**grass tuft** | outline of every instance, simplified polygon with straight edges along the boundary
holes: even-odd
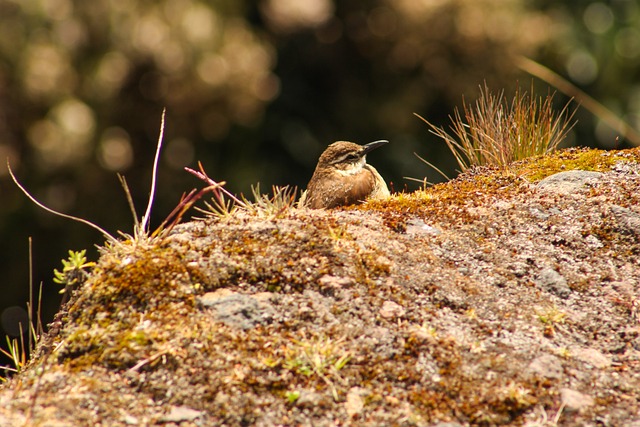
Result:
[[[295,206],[297,189],[287,186],[280,187],[276,186],[272,186],[272,195],[261,194],[259,184],[252,188],[253,201],[250,200],[243,196],[237,197],[224,188],[225,182],[217,182],[208,176],[200,162],[198,171],[186,167],[185,170],[207,183],[213,195],[211,203],[205,203],[207,210],[197,209],[208,217],[221,218],[229,217],[238,210],[243,211],[251,215],[261,217],[278,217],[291,208]]]
[[[351,359],[351,353],[343,349],[344,339],[334,340],[330,338],[317,338],[309,341],[293,341],[293,346],[287,349],[287,354],[284,368],[296,373],[309,377],[315,375],[322,379],[330,389],[334,399],[338,402],[338,394],[335,386],[334,381],[343,382],[340,372],[348,363]]]
[[[254,201],[250,201],[243,197],[244,209],[248,212],[256,216],[263,217],[278,217],[295,205],[297,193],[297,189],[287,186],[272,186],[272,195],[261,194],[259,184],[254,187],[252,185],[252,193]]]
[[[530,93],[518,87],[510,104],[504,97],[504,91],[493,95],[486,85],[480,88],[480,95],[473,106],[463,101],[463,111],[456,109],[451,120],[451,129],[453,135],[444,129],[436,126],[417,114],[430,128],[430,132],[443,139],[456,158],[461,171],[477,166],[490,166],[503,167],[512,162],[537,155],[547,154],[556,150],[558,146],[565,138],[575,123],[572,119],[576,110],[569,111],[570,100],[558,114],[554,111],[553,104],[554,94],[549,94],[545,97],[534,97],[532,88]]]

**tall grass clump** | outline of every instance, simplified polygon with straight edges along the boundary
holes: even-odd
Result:
[[[430,128],[430,132],[443,139],[456,158],[461,171],[477,166],[492,166],[503,167],[512,162],[533,156],[547,154],[556,150],[558,146],[565,138],[575,123],[571,121],[576,111],[569,109],[570,100],[558,114],[554,109],[553,104],[554,94],[549,94],[545,97],[537,97],[533,95],[533,87],[530,93],[518,87],[510,103],[505,99],[503,90],[497,94],[491,93],[486,85],[480,88],[480,95],[474,104],[469,104],[463,100],[462,112],[457,108],[451,118],[450,133],[442,127],[436,126],[417,114]]]

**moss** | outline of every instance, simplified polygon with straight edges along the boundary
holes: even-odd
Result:
[[[612,166],[621,161],[629,161],[640,162],[640,149],[638,148],[632,150],[616,151],[607,151],[595,149],[583,148],[570,148],[572,149],[562,150],[542,156],[538,156],[518,162],[514,163],[511,167],[516,174],[524,176],[532,182],[536,182],[556,173],[564,171],[577,170],[597,171],[601,172],[610,170]]]
[[[483,204],[487,199],[506,200],[522,190],[523,179],[509,172],[495,168],[478,168],[449,182],[435,185],[429,188],[408,194],[404,193],[392,195],[388,200],[372,200],[356,208],[361,210],[376,211],[382,214],[385,224],[394,231],[401,232],[406,231],[406,225],[411,218],[418,217],[427,221],[442,220],[452,226],[471,223],[477,218],[474,208]]]
[[[574,148],[555,152],[548,155],[536,157],[517,162],[504,169],[483,167],[471,169],[454,180],[410,193],[397,193],[385,200],[371,200],[364,204],[348,208],[353,209],[379,212],[382,216],[385,225],[396,232],[405,232],[407,223],[411,218],[418,217],[429,221],[440,220],[453,226],[471,223],[477,219],[478,213],[473,211],[475,207],[485,205],[487,200],[498,200],[505,201],[528,190],[525,184],[538,181],[548,176],[559,172],[576,169],[598,171],[606,171],[620,161],[629,161],[640,162],[640,147],[632,150],[616,151],[605,151],[593,149],[582,149]]]
[[[127,367],[152,353],[168,337],[162,337],[154,328],[152,333],[145,330],[145,322],[171,321],[167,315],[176,311],[174,306],[195,307],[190,285],[190,279],[180,255],[175,250],[159,247],[143,248],[121,260],[109,255],[102,257],[91,279],[84,285],[86,289],[69,309],[69,320],[72,326],[68,327],[58,354],[59,359],[67,361],[77,368],[98,362],[114,367]],[[163,313],[159,319],[155,313]]]

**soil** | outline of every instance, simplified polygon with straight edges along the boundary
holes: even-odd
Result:
[[[620,151],[570,150],[517,163],[505,169],[476,168],[445,184],[349,208],[322,210],[300,209],[278,201],[184,223],[152,239],[128,240],[106,246],[100,259],[40,341],[38,351],[27,367],[0,388],[0,426],[123,426],[136,425],[199,426],[546,426],[640,426],[640,149]]]

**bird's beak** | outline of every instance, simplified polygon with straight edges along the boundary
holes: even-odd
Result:
[[[360,155],[364,156],[371,151],[383,145],[385,145],[389,143],[389,141],[387,140],[378,140],[364,145]]]

